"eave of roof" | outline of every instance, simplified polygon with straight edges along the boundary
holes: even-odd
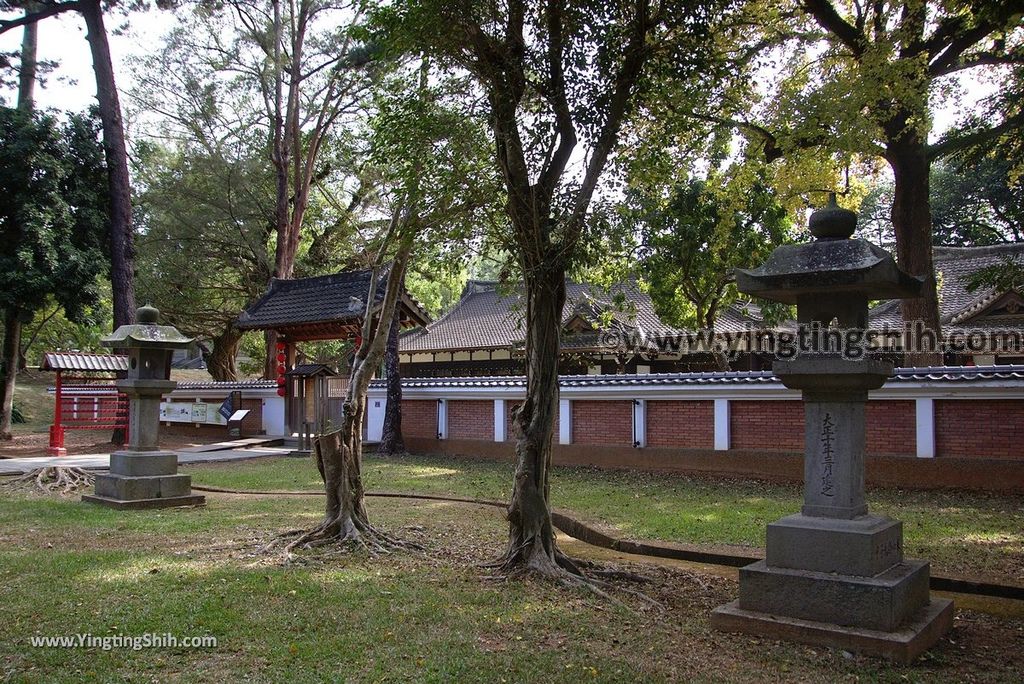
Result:
[[[56,371],[71,370],[85,372],[123,372],[128,370],[128,357],[124,355],[75,352],[46,352],[39,370],[47,370]]]
[[[559,386],[563,387],[699,385],[719,385],[782,384],[772,371],[725,371],[717,372],[604,375],[577,375],[559,376]],[[888,380],[893,383],[935,381],[966,383],[997,380],[1024,380],[1024,365],[1006,365],[1002,366],[945,366],[895,369],[893,377]],[[449,387],[470,388],[526,387],[526,376],[493,376],[489,377],[402,378],[402,386],[408,388]],[[384,380],[375,380],[371,386],[384,387]]]

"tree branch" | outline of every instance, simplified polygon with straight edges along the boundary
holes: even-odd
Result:
[[[61,2],[43,5],[40,9],[33,11],[28,11],[22,16],[15,19],[7,20],[0,20],[0,35],[17,28],[25,25],[35,23],[46,18],[69,11],[77,11],[81,4],[76,0],[72,0],[67,2]],[[37,3],[23,3],[28,7],[39,6]],[[10,9],[14,9],[13,5]]]
[[[820,26],[835,35],[858,58],[863,54],[866,41],[864,35],[840,16],[829,0],[803,0],[803,8],[812,15]]]

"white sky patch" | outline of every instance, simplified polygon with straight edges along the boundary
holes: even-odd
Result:
[[[85,22],[79,13],[71,11],[39,22],[38,59],[57,62],[58,66],[45,77],[45,86],[36,88],[35,97],[38,108],[51,108],[63,111],[81,111],[96,103],[96,92],[91,53],[86,38]],[[152,11],[125,16],[109,13],[104,16],[119,93],[124,94],[133,83],[130,71],[126,67],[126,57],[154,48],[164,33],[176,19],[170,12]],[[22,29],[14,29],[0,37],[0,51],[20,51]],[[14,104],[17,91],[9,90],[2,93],[7,104]],[[127,20],[126,31],[118,31]]]

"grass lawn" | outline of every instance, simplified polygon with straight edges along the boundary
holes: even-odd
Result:
[[[764,547],[765,524],[800,509],[801,489],[797,486],[620,471],[614,472],[580,468],[554,468],[552,480],[552,504],[581,518],[614,528],[626,537],[709,545]],[[931,559],[934,573],[976,577],[1024,585],[1024,507],[1021,497],[949,492],[928,492],[876,489],[868,493],[872,511],[904,521],[906,555]],[[370,455],[364,461],[364,480],[368,490],[458,495],[477,498],[507,500],[511,490],[513,464],[418,456],[384,459]],[[322,488],[317,471],[310,460],[282,458],[253,461],[243,467],[236,464],[195,466],[189,469],[197,483],[240,489],[306,490]]]
[[[424,554],[399,553],[373,558],[360,554],[312,555],[290,566],[256,551],[276,531],[316,523],[320,513],[320,498],[211,495],[205,508],[122,513],[58,497],[0,494],[0,580],[4,589],[0,623],[0,679],[19,682],[142,681],[148,682],[417,681],[545,682],[658,681],[1010,681],[1024,669],[1024,636],[1019,619],[961,610],[953,634],[910,668],[837,652],[711,632],[708,611],[736,595],[735,581],[693,570],[637,565],[627,567],[651,579],[643,589],[667,606],[664,611],[648,610],[623,594],[632,612],[589,593],[537,580],[489,580],[477,564],[500,553],[505,525],[496,510],[469,505],[390,499],[369,499],[370,517],[387,530],[425,545]],[[401,486],[442,492],[456,481],[476,494],[499,495],[495,472],[456,474],[457,465],[416,459],[398,462],[369,461],[367,477],[376,488]],[[217,647],[202,649],[170,648],[130,650],[31,648],[32,635],[142,635],[148,632],[217,637]],[[263,486],[312,487],[304,462],[293,460],[190,469],[199,480],[252,487],[257,473]],[[559,473],[559,492],[581,487],[590,473]]]

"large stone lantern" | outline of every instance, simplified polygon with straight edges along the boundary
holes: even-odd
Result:
[[[120,509],[151,508],[204,504],[205,497],[192,494],[190,476],[177,473],[177,454],[159,449],[158,438],[161,397],[176,388],[176,382],[169,379],[173,350],[188,346],[193,340],[184,336],[175,327],[158,325],[159,310],[145,305],[137,310],[136,324],[120,326],[113,334],[101,340],[104,345],[127,352],[129,367],[126,378],[117,381],[117,387],[129,397],[129,424],[127,449],[111,454],[109,475],[97,475],[95,494],[82,496],[84,500]]]
[[[856,214],[838,207],[833,194],[827,207],[812,213],[809,227],[816,240],[808,244],[779,246],[762,267],[735,272],[740,292],[797,306],[798,332],[789,348],[778,354],[772,370],[786,387],[801,390],[805,411],[804,500],[801,512],[767,525],[766,559],[740,569],[739,600],[716,609],[711,620],[717,628],[856,650],[908,662],[936,642],[952,626],[952,601],[929,597],[929,563],[903,558],[902,522],[868,513],[864,479],[865,407],[869,391],[881,387],[893,371],[892,364],[873,357],[867,334],[868,300],[917,297],[922,283],[899,269],[889,254],[866,240],[850,239],[856,227]]]

